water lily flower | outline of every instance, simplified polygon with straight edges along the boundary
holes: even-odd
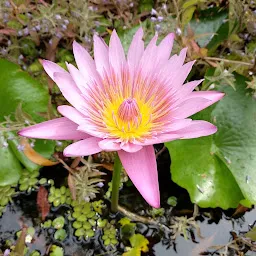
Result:
[[[188,117],[218,101],[223,97],[223,93],[212,91],[193,91],[201,82],[201,80],[184,83],[193,65],[194,61],[184,64],[187,49],[185,48],[177,55],[170,56],[174,38],[173,32],[167,36],[156,46],[157,35],[155,35],[144,50],[143,31],[141,27],[134,36],[126,56],[115,29],[112,33],[108,47],[102,39],[95,34],[94,39],[94,61],[84,48],[76,42],[73,43],[73,50],[77,68],[73,65],[66,63],[68,72],[52,62],[44,60],[43,65],[46,72],[58,86],[63,95],[72,106],[66,105],[59,106],[58,110],[64,117],[59,118],[31,126],[19,131],[19,135],[28,137],[58,140],[78,140],[64,149],[64,156],[86,156],[103,151],[117,151],[121,161],[127,173],[134,184],[146,201],[155,208],[160,207],[160,199],[156,161],[153,144],[166,142],[179,139],[187,139],[210,135],[216,132],[217,128],[209,122],[197,120],[194,121]]]

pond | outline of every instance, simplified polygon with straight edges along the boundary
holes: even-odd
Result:
[[[131,228],[127,233],[135,231],[138,234],[142,234],[149,242],[148,246],[149,250],[141,255],[178,255],[182,256],[189,255],[193,256],[205,252],[201,255],[218,255],[225,247],[221,249],[216,246],[225,246],[234,240],[234,236],[243,236],[253,227],[255,220],[255,209],[250,210],[246,208],[242,208],[237,211],[231,209],[226,212],[220,209],[201,209],[193,220],[194,207],[190,201],[188,193],[174,183],[170,183],[170,174],[169,170],[170,158],[168,153],[165,149],[158,157],[158,167],[162,198],[164,208],[160,211],[153,211],[143,200],[136,190],[128,185],[121,190],[120,199],[120,204],[137,214],[134,219],[136,224],[136,229]],[[65,203],[55,207],[52,205],[50,211],[47,215],[46,220],[42,222],[40,211],[37,200],[38,189],[33,188],[31,192],[19,192],[13,199],[13,203],[9,204],[0,220],[0,244],[2,249],[6,249],[7,244],[10,243],[14,245],[17,240],[17,233],[23,227],[33,227],[35,230],[30,239],[28,234],[26,240],[29,254],[37,251],[44,255],[48,254],[52,245],[57,245],[64,249],[64,255],[68,256],[75,255],[121,255],[125,250],[125,246],[129,246],[126,236],[127,231],[117,222],[124,217],[123,213],[115,214],[111,214],[108,208],[111,205],[107,199],[104,203],[108,206],[101,213],[97,212],[95,220],[106,218],[113,225],[118,243],[111,246],[106,246],[102,238],[106,231],[98,225],[90,226],[95,232],[91,238],[78,237],[76,233],[78,229],[73,223],[78,219],[73,217],[75,208]],[[68,174],[67,170],[60,166],[55,167],[48,167],[41,170],[40,175],[37,179],[37,186],[41,177],[46,177],[48,181],[45,186],[50,192],[52,185],[49,185],[49,181],[53,184],[53,179],[56,187],[60,187],[64,185]],[[56,236],[57,227],[52,221],[49,226],[46,225],[47,221],[56,219],[61,216],[65,217],[63,224],[59,230],[63,229],[66,231],[63,238]],[[191,219],[193,224],[185,226],[185,231],[179,231],[171,226],[178,222],[179,218]],[[148,223],[144,220],[152,216],[158,222],[170,227],[168,230],[152,223]],[[248,255],[255,255],[255,252],[250,251],[248,246],[240,244],[239,251],[244,251]],[[165,202],[171,196],[174,201],[177,200],[177,206],[171,206]],[[157,145],[156,152],[162,151],[164,145]],[[133,220],[134,215],[127,215]],[[226,251],[232,253],[231,247]],[[108,179],[109,171],[105,178]],[[140,221],[141,216],[145,218]],[[172,185],[167,187],[167,183]]]

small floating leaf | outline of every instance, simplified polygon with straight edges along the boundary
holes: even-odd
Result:
[[[67,234],[66,230],[62,229],[57,230],[54,234],[54,238],[57,240],[61,241],[65,240],[66,236],[67,238]]]

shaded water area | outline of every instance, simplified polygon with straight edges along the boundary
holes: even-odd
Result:
[[[65,228],[69,235],[62,244],[53,238],[54,229],[44,230],[40,228],[41,219],[39,219],[36,204],[36,194],[35,192],[30,195],[23,195],[14,199],[14,204],[8,206],[6,211],[0,221],[0,244],[3,245],[6,240],[11,240],[15,237],[15,233],[20,229],[22,223],[36,228],[36,233],[34,241],[28,246],[33,250],[39,250],[43,255],[47,252],[49,245],[53,243],[62,246],[65,250],[65,255],[77,255],[95,255],[99,254],[110,255],[112,254],[103,249],[103,244],[99,232],[95,237],[88,241],[79,241],[72,235],[74,231],[70,222],[66,222]],[[190,255],[191,251],[198,245],[196,242],[202,242],[210,237],[213,238],[210,245],[221,245],[226,244],[231,241],[231,236],[230,232],[233,231],[237,233],[242,232],[247,232],[251,223],[252,225],[255,220],[256,212],[255,208],[249,212],[246,212],[240,219],[232,219],[226,216],[219,210],[211,212],[215,215],[215,222],[213,219],[200,217],[198,222],[200,224],[201,234],[205,239],[199,239],[196,234],[195,243],[190,238],[186,240],[183,236],[177,236],[175,247],[167,237],[163,239],[160,235],[158,230],[153,226],[148,226],[142,223],[137,223],[137,231],[147,237],[151,244],[151,251],[145,255],[159,255],[163,256],[172,255],[176,255],[181,256]],[[55,211],[52,211],[49,218],[58,216],[63,214],[63,207]],[[256,254],[252,252],[245,255],[256,255]],[[122,250],[123,245],[118,249]]]
[[[29,194],[21,193],[13,198],[13,203],[8,205],[6,211],[0,219],[0,244],[2,250],[6,249],[5,244],[7,239],[15,243],[16,237],[16,232],[20,230],[23,225],[35,228],[36,232],[31,244],[27,244],[31,251],[36,250],[40,251],[41,255],[47,255],[52,244],[58,245],[64,248],[65,256],[100,255],[121,255],[128,243],[120,242],[115,249],[104,246],[102,238],[102,230],[95,231],[95,236],[86,240],[78,240],[74,234],[75,230],[72,226],[72,220],[69,220],[69,212],[72,208],[67,205],[62,205],[58,207],[51,207],[51,210],[46,219],[53,219],[59,216],[65,216],[65,224],[64,228],[68,234],[66,239],[62,243],[54,238],[54,228],[50,228],[46,229],[41,226],[42,221],[37,207],[37,191],[35,190]],[[194,255],[192,251],[199,247],[199,251],[206,251],[207,247],[215,245],[224,245],[228,243],[232,240],[232,235],[247,232],[254,223],[256,219],[256,210],[254,209],[232,218],[235,210],[222,211],[221,209],[200,209],[200,213],[196,218],[198,224],[200,228],[201,238],[195,229],[190,228],[186,239],[183,235],[177,234],[175,242],[170,239],[171,234],[163,231],[153,225],[147,225],[137,221],[136,229],[136,233],[140,233],[149,240],[149,252],[141,255],[153,255],[166,256],[175,255],[179,256]],[[186,216],[189,218],[193,216],[194,207],[190,200],[186,191],[172,182],[169,169],[170,163],[169,153],[165,152],[158,159],[159,178],[162,198],[162,206],[165,210],[164,214],[157,218],[158,220],[168,225],[172,224],[172,219],[178,216]],[[131,211],[139,215],[146,216],[150,215],[151,208],[148,206],[137,192],[135,188],[128,183],[121,191],[120,198],[120,204],[124,206]],[[60,166],[52,168],[43,168],[40,176],[49,179],[54,179],[56,186],[61,185],[67,176],[67,171]],[[123,217],[120,213],[116,215],[110,214],[108,208],[102,217],[109,220],[116,219],[117,221]],[[169,206],[166,202],[169,196],[175,196],[178,204],[174,207]],[[245,255],[256,255],[256,253],[247,251]],[[203,254],[206,255],[219,255],[212,250],[212,254]],[[110,206],[106,200],[107,208]],[[119,231],[120,226],[116,225]],[[237,255],[235,254],[226,254],[229,255]],[[99,196],[101,198],[103,194]]]

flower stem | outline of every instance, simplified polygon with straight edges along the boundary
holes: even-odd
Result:
[[[119,194],[120,178],[122,166],[122,164],[118,155],[118,153],[115,158],[114,164],[114,168],[112,180],[112,187],[111,204],[111,211],[113,212],[117,212],[118,210],[118,204]]]

